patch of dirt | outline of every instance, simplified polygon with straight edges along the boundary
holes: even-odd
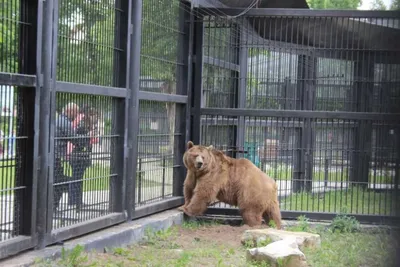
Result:
[[[156,267],[183,266],[192,267],[202,266],[206,267],[218,266],[222,264],[225,266],[245,267],[254,266],[245,261],[246,248],[241,243],[241,237],[245,230],[253,229],[247,225],[237,226],[233,226],[220,224],[190,225],[183,226],[173,226],[168,230],[149,237],[142,242],[123,248],[115,248],[104,251],[107,253],[92,252],[86,253],[87,259],[80,262],[75,262],[75,266],[99,266],[116,267],[127,266],[131,267],[152,266]],[[65,267],[65,262],[58,261],[56,265],[45,265]],[[266,228],[269,226],[264,225],[259,228]]]
[[[246,225],[240,226],[218,225],[208,225],[206,226],[202,226],[194,229],[177,227],[178,232],[174,241],[178,244],[183,248],[187,249],[196,247],[196,242],[213,243],[217,245],[223,245],[233,247],[241,246],[241,237],[243,233],[247,230],[252,228]],[[257,229],[266,228],[269,226],[263,225]]]

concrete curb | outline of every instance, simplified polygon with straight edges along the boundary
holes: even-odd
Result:
[[[147,228],[151,228],[155,231],[169,228],[174,225],[181,225],[184,219],[183,212],[176,210],[170,210],[159,213],[140,219],[114,226],[100,231],[67,241],[62,245],[56,245],[48,247],[42,250],[31,251],[19,254],[9,259],[0,262],[0,266],[5,267],[23,267],[32,265],[39,259],[54,259],[61,256],[62,247],[67,250],[70,250],[79,244],[84,246],[86,251],[90,251],[94,250],[103,252],[106,248],[119,247],[123,247],[127,245],[136,243],[142,240]]]
[[[219,216],[217,215],[209,216],[203,215],[205,216],[199,216],[195,218],[190,218],[186,220],[190,221],[193,220],[212,221],[216,221],[220,223],[234,226],[238,226],[242,224],[242,218],[238,216]],[[364,233],[380,233],[383,231],[400,232],[400,227],[382,225],[366,224],[360,224],[360,231]],[[308,224],[311,229],[315,229],[319,227],[326,227],[324,228],[330,227],[331,221],[320,221],[308,221],[307,225]],[[296,226],[300,225],[300,222],[296,220],[286,220],[282,219],[282,226],[283,228]]]

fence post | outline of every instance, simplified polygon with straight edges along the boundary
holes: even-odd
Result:
[[[21,235],[36,237],[36,218],[37,214],[36,203],[37,186],[36,183],[37,175],[36,171],[37,167],[37,148],[38,140],[34,133],[38,131],[39,119],[38,114],[39,96],[38,89],[35,90],[31,88],[18,87],[17,104],[17,116],[16,120],[17,124],[17,136],[22,137],[28,137],[21,139],[15,139],[16,146],[15,161],[16,169],[22,167],[19,172],[15,171],[15,181],[12,187],[26,186],[26,189],[22,191],[18,190],[15,191],[14,209],[13,213],[14,223],[18,229],[13,229]],[[25,25],[20,24],[19,61],[20,73],[33,75],[37,74],[37,64],[41,62],[37,55],[42,55],[37,51],[38,44],[31,40],[37,40],[40,35],[38,29],[38,5],[37,1],[22,0],[20,7],[20,16]],[[13,123],[9,123],[8,129],[13,127]],[[13,104],[10,110],[13,113]]]
[[[191,139],[195,144],[199,144],[201,139],[201,114],[202,92],[203,52],[203,34],[204,30],[203,17],[201,14],[196,14],[195,17],[194,26],[193,55],[195,59],[193,71],[193,80],[191,88],[192,92],[191,107]]]
[[[40,62],[37,67],[38,79],[38,87],[40,111],[39,130],[40,135],[39,140],[38,178],[37,207],[37,228],[38,240],[37,249],[41,249],[45,247],[46,243],[46,237],[48,228],[48,224],[49,211],[48,207],[53,205],[51,200],[49,204],[48,199],[52,200],[52,191],[49,187],[49,182],[50,155],[49,151],[50,135],[50,109],[52,78],[52,57],[53,23],[54,1],[39,1],[39,21],[42,16],[42,27],[38,29],[37,51],[38,59]]]
[[[183,196],[183,185],[186,173],[186,172],[183,162],[183,154],[185,153],[186,145],[190,136],[189,130],[190,122],[190,102],[191,90],[188,88],[192,79],[190,74],[192,69],[191,62],[191,56],[193,37],[193,32],[192,28],[193,24],[193,15],[190,11],[191,7],[189,2],[181,0],[179,4],[180,5],[179,12],[179,28],[180,34],[178,42],[178,61],[182,65],[178,65],[177,78],[177,94],[188,96],[186,105],[176,104],[176,108],[175,129],[182,134],[175,137],[173,156],[173,196]],[[164,183],[163,185],[163,197],[164,195]]]
[[[126,146],[126,128],[125,126],[127,121],[126,110],[127,109],[126,98],[120,98],[112,100],[113,111],[112,109],[113,117],[111,129],[115,129],[118,136],[119,136],[116,143],[111,145],[111,173],[116,173],[118,176],[110,178],[110,188],[109,192],[110,196],[110,204],[113,205],[109,208],[113,212],[123,212],[126,208],[125,197],[126,191],[124,190],[126,181],[126,175],[127,159],[124,154]],[[122,11],[115,10],[116,21],[114,27],[114,47],[120,48],[121,54],[119,57],[114,57],[114,65],[119,71],[115,73],[113,81],[115,87],[130,89],[127,86],[127,64],[130,60],[130,54],[127,48],[128,43],[127,38],[129,15],[129,0],[117,0],[116,6],[120,6]]]
[[[129,13],[127,50],[130,56],[127,65],[127,76],[126,76],[129,92],[129,98],[127,98],[127,130],[127,153],[126,157],[128,162],[126,170],[126,204],[128,221],[132,219],[135,208],[136,176],[137,169],[138,149],[139,116],[139,102],[138,95],[140,83],[140,64],[141,42],[141,32],[142,10],[142,0],[129,0]]]
[[[237,91],[238,99],[238,103],[237,108],[246,108],[247,82],[248,55],[248,47],[244,46],[246,42],[245,37],[240,26],[236,26],[236,31],[238,35],[238,44],[237,42],[238,50],[238,62],[240,70],[238,74],[239,81],[238,82],[238,93]],[[246,125],[244,116],[239,116],[238,121],[236,139],[236,150],[244,150]],[[241,155],[244,156],[244,154]]]

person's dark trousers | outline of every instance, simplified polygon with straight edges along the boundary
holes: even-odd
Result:
[[[68,184],[66,184],[67,178],[64,174],[64,170],[61,159],[59,158],[55,158],[54,165],[54,175],[53,192],[54,196],[53,211],[55,211],[57,207],[58,208],[60,200],[61,200],[62,194],[68,190]]]
[[[76,205],[77,210],[80,210],[82,206],[83,184],[84,175],[87,168],[89,167],[85,159],[81,159],[83,160],[72,160],[71,159],[70,164],[72,171],[72,181],[69,185],[69,189],[68,200],[69,205]]]

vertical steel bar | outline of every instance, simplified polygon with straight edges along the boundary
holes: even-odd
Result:
[[[164,154],[162,157],[162,198],[166,197],[165,196],[165,183],[166,167],[166,157]]]
[[[117,174],[117,177],[111,177],[109,191],[111,208],[110,206],[110,211],[115,212],[122,212],[125,208],[125,192],[124,188],[126,176],[126,158],[124,154],[124,150],[126,146],[125,129],[125,114],[126,109],[125,107],[126,99],[121,98],[110,101],[113,108],[114,117],[112,121],[113,126],[112,129],[115,129],[117,135],[118,135],[116,143],[112,145],[111,167],[110,170],[112,174]],[[116,77],[114,77],[114,86],[122,88],[127,87],[127,71],[128,67],[127,63],[130,58],[127,47],[128,41],[128,27],[129,19],[128,15],[129,7],[129,0],[117,0],[115,5],[121,9],[116,8],[115,12],[114,39],[114,47],[119,48],[121,52],[114,52],[114,68],[118,69],[118,73],[115,73]]]
[[[128,221],[132,218],[135,208],[136,179],[138,152],[139,113],[139,102],[138,95],[140,83],[140,63],[141,41],[142,2],[142,0],[130,1],[128,33],[130,33],[128,44],[130,59],[127,63],[128,64],[127,81],[130,93],[129,99],[127,99],[128,111],[127,156],[127,163],[126,188],[126,204]]]
[[[14,204],[14,231],[19,235],[30,235],[35,232],[36,208],[36,185],[37,173],[32,170],[36,170],[37,158],[37,139],[35,137],[35,129],[38,125],[36,103],[36,90],[32,90],[28,88],[18,88],[17,116],[17,136],[22,136],[27,137],[22,139],[16,139],[16,162],[15,166],[22,166],[22,170],[16,171],[14,175],[20,175],[20,177],[15,177],[15,183],[12,187],[26,186],[27,189],[15,191],[15,195]],[[19,53],[19,72],[25,74],[36,74],[37,54],[37,43],[31,44],[31,40],[38,40],[38,2],[25,1],[21,1],[20,12],[21,20],[25,22],[20,24]],[[14,104],[12,104],[10,108],[13,113]]]
[[[237,29],[239,37],[238,46],[239,46],[238,50],[238,62],[240,70],[238,75],[239,79],[238,84],[238,103],[237,108],[246,108],[246,96],[247,78],[248,58],[248,54],[249,54],[247,46],[245,46],[245,42],[246,42],[244,33],[238,25]],[[236,145],[237,149],[244,150],[245,136],[245,121],[244,116],[239,116],[238,121],[236,137],[237,137],[236,141]]]
[[[192,67],[191,64],[191,53],[192,49],[190,46],[192,45],[193,33],[192,26],[193,28],[193,16],[190,11],[190,3],[184,1],[180,1],[179,6],[179,28],[180,34],[178,42],[178,62],[182,64],[178,66],[177,79],[177,94],[188,96],[188,102],[184,105],[176,104],[176,110],[175,127],[179,134],[174,139],[174,155],[173,162],[174,166],[173,171],[173,196],[183,196],[183,185],[186,173],[186,172],[183,162],[183,156],[189,136],[190,116],[190,97],[190,93],[188,89],[188,84],[191,80],[190,76]],[[163,184],[163,191],[164,189],[164,182]]]
[[[54,176],[54,162],[55,156],[54,149],[55,129],[56,127],[55,122],[57,94],[55,91],[56,84],[57,68],[58,35],[59,2],[59,0],[54,0],[53,7],[53,16],[51,25],[53,25],[52,29],[51,40],[52,44],[51,49],[49,52],[51,56],[50,61],[51,61],[50,70],[50,91],[50,106],[49,117],[50,121],[49,134],[49,149],[48,166],[49,170],[48,179],[48,187],[47,218],[47,233],[50,234],[53,227],[54,205],[54,185],[55,181]]]
[[[49,130],[50,126],[50,105],[52,82],[52,47],[54,1],[39,1],[39,14],[43,15],[41,28],[37,29],[42,34],[38,34],[37,46],[38,44],[37,54],[40,58],[41,64],[37,64],[38,86],[38,91],[40,95],[38,104],[40,108],[40,117],[39,130],[40,134],[39,139],[38,172],[38,188],[40,188],[37,193],[37,209],[38,213],[37,220],[37,227],[38,241],[37,248],[40,249],[44,248],[46,244],[46,237],[48,226],[47,227],[48,217],[52,215],[48,213],[48,200],[52,198],[52,188],[49,188],[49,166],[50,156],[49,152],[50,134]]]
[[[194,50],[195,64],[193,72],[194,72],[194,76],[192,88],[193,88],[191,103],[192,109],[191,114],[192,118],[191,123],[191,134],[192,140],[195,144],[199,144],[201,139],[201,118],[200,113],[202,98],[202,94],[203,62],[203,37],[204,29],[203,18],[200,14],[196,14],[194,25],[194,42],[193,40]]]

